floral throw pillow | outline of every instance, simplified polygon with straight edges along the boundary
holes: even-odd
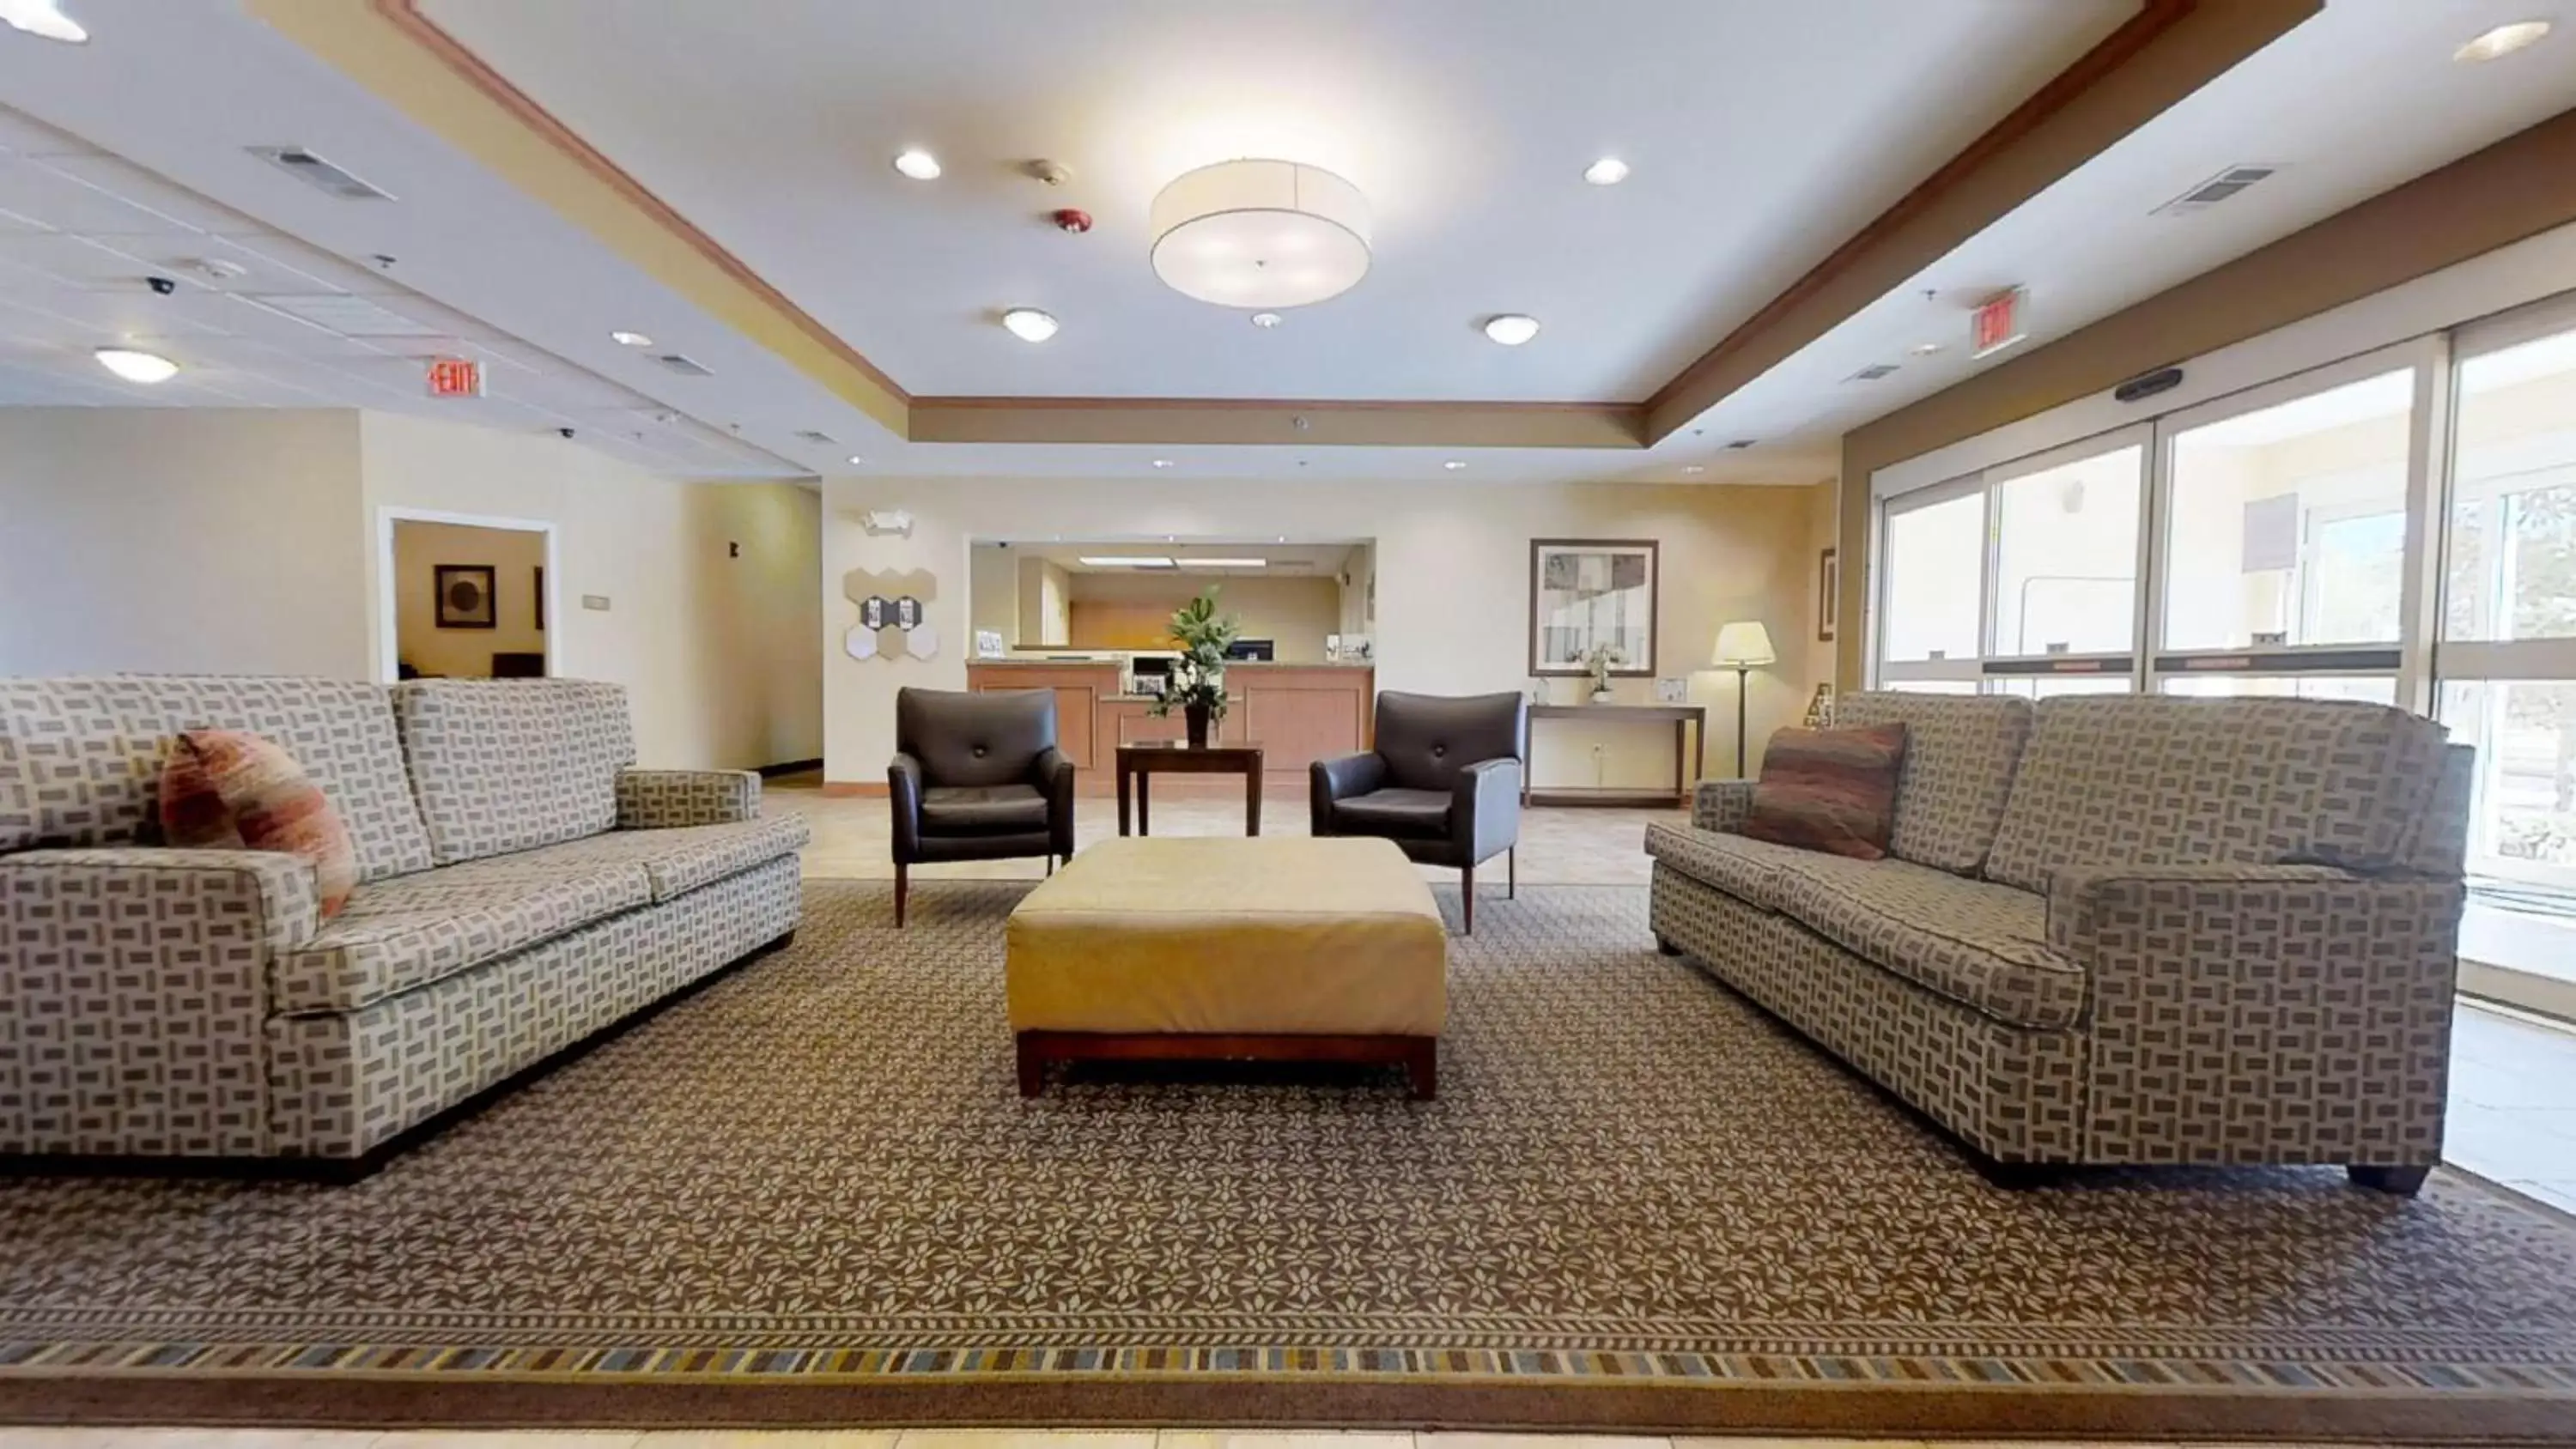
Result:
[[[1896,791],[1907,739],[1907,726],[1900,722],[1868,727],[1832,729],[1784,728],[1773,734],[1740,833],[1750,837],[1799,848],[1870,860],[1884,858],[1892,827]]]
[[[161,780],[160,817],[165,844],[181,848],[250,849],[295,854],[313,866],[321,916],[328,918],[343,906],[358,882],[354,848],[345,824],[319,788],[284,749],[259,735],[237,731],[204,729],[184,732],[178,738]]]

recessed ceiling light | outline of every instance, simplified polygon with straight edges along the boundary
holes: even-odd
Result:
[[[1251,323],[1257,327],[1265,329],[1274,328],[1280,325],[1283,319],[1279,313],[1263,311],[1252,314],[1250,318]]]
[[[1535,318],[1519,314],[1503,314],[1491,318],[1483,324],[1484,333],[1496,343],[1508,346],[1517,346],[1528,342],[1538,334],[1541,325]]]
[[[1188,566],[1218,568],[1262,568],[1268,566],[1268,560],[1260,558],[1195,557],[1177,561]]]
[[[1618,184],[1629,176],[1630,168],[1625,162],[1615,157],[1602,157],[1589,165],[1583,172],[1583,177],[1588,183],[1598,186],[1606,186]]]
[[[1096,567],[1153,568],[1170,568],[1175,566],[1175,562],[1171,557],[1143,555],[1104,555],[1100,556],[1078,556],[1078,562],[1085,566]]]
[[[15,29],[43,38],[74,44],[86,42],[89,37],[86,29],[60,12],[59,0],[0,0],[0,21]]]
[[[862,465],[864,462],[864,457],[860,455],[850,455],[846,461],[851,465]]]
[[[1910,354],[1916,356],[1927,356],[1935,354],[1943,350],[1943,344],[1936,342],[1923,342],[1915,345],[1909,349]]]
[[[1451,471],[1463,470],[1466,466],[1465,461],[1452,459],[1444,461],[1443,465],[1444,469]]]
[[[1003,325],[1018,338],[1033,343],[1043,342],[1056,334],[1059,328],[1058,320],[1044,311],[1030,308],[1014,308],[1004,312],[1001,319]]]
[[[1174,466],[1173,460],[1167,459],[1154,459],[1151,466],[1157,469],[1168,469]]]
[[[120,378],[140,384],[156,384],[167,380],[180,370],[176,363],[165,357],[149,352],[117,348],[98,348],[93,354],[99,363]]]
[[[1681,470],[1687,475],[1699,475],[1705,471],[1703,465],[1687,465]]]
[[[2498,26],[2474,38],[2453,53],[2456,61],[2473,63],[2491,61],[2531,45],[2548,35],[2553,27],[2547,20],[2527,20]]]
[[[653,341],[648,335],[632,331],[618,330],[611,333],[612,340],[620,345],[632,348],[647,348],[653,346]]]
[[[936,179],[942,175],[942,169],[936,158],[929,153],[918,149],[908,149],[895,157],[892,164],[897,171],[907,178],[924,181]]]

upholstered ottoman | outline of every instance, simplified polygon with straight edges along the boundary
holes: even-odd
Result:
[[[1392,841],[1364,838],[1136,838],[1093,843],[1022,900],[1007,922],[1006,985],[1022,1094],[1037,1095],[1051,1061],[1113,1058],[1302,1060],[1404,1065],[1417,1098],[1436,1092],[1436,1041],[1446,1021],[1446,928],[1424,881]]]

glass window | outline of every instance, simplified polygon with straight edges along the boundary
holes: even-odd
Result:
[[[1886,577],[1883,637],[1886,660],[1973,659],[1978,653],[1984,538],[1984,495],[1974,491],[1942,502],[1886,514]]]
[[[2173,438],[2163,646],[2181,650],[2398,641],[2404,571],[2405,509],[2415,373],[2410,367],[2182,431]]]
[[[2128,652],[2134,645],[2137,546],[2145,450],[2134,445],[2011,479],[1997,486],[1997,581],[1992,656]]]
[[[2263,675],[2209,673],[2163,677],[2158,684],[2162,693],[2198,697],[2284,697],[2349,700],[2393,706],[2396,702],[2396,680],[2385,676]]]
[[[1950,695],[1974,695],[1980,692],[1980,685],[1974,680],[1899,680],[1885,683],[1881,687],[1890,691]]]
[[[2454,485],[2445,610],[2446,636],[2457,640],[2496,641],[2576,637],[2576,331],[2469,358],[2457,367]]]
[[[2033,676],[2001,677],[1988,681],[1997,693],[2016,694],[2026,698],[2039,699],[2062,696],[2096,694],[2125,694],[2131,692],[2131,680],[2126,674],[2116,675]]]
[[[2576,886],[2576,681],[2499,681],[2445,684],[2440,712],[2454,739],[2476,747],[2476,803],[2470,842],[2476,867],[2499,874],[2560,886]]]

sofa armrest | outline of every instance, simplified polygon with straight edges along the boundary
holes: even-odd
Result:
[[[262,1156],[274,1149],[267,1068],[272,959],[313,938],[320,921],[313,871],[302,859],[277,852],[110,848],[30,851],[0,858],[0,940],[12,943],[11,969],[0,971],[0,1037],[18,1048],[23,1090],[0,1092],[0,1153],[144,1156]]]
[[[658,829],[752,821],[760,816],[761,779],[751,771],[698,771],[626,769],[616,777],[616,828],[623,830]]]
[[[1513,846],[1517,839],[1522,771],[1520,760],[1506,757],[1477,762],[1460,771],[1454,788],[1452,812],[1453,827],[1467,851],[1468,863],[1479,863]]]
[[[1738,832],[1750,809],[1755,784],[1753,780],[1731,779],[1700,782],[1693,793],[1691,825],[1699,829],[1731,833]]]
[[[2047,896],[2049,947],[2084,967],[2089,988],[2086,1157],[2101,1161],[2298,1161],[2396,1166],[2438,1161],[2446,1105],[2448,1057],[2464,884],[2457,880],[2364,876],[2320,865],[2119,867],[2058,873]]]

